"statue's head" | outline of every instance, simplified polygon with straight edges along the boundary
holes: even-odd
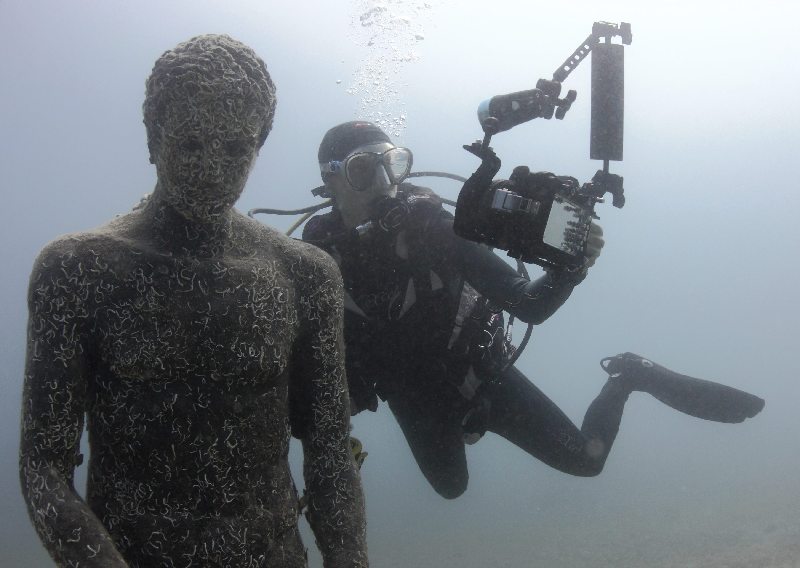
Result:
[[[146,85],[146,94],[143,110],[151,162],[156,166],[161,196],[184,216],[194,219],[205,219],[219,215],[230,209],[241,194],[258,151],[264,142],[271,128],[275,109],[275,88],[264,63],[249,47],[225,35],[203,35],[191,39],[164,53],[156,62]]]

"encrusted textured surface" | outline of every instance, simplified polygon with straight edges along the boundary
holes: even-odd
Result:
[[[224,36],[201,36],[176,47],[158,61],[148,85],[145,121],[159,183],[146,205],[97,229],[60,238],[46,246],[35,262],[29,289],[29,338],[23,404],[20,470],[23,491],[35,527],[54,559],[62,566],[306,566],[305,552],[297,528],[297,493],[286,461],[291,431],[303,439],[309,518],[327,567],[367,566],[362,492],[348,448],[349,408],[343,361],[341,278],[333,261],[322,251],[289,239],[232,210],[272,120],[275,93],[263,63],[248,48]],[[86,504],[73,489],[73,477],[85,415],[91,450]]]

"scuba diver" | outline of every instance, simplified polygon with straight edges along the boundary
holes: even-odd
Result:
[[[765,403],[761,398],[726,386],[676,373],[635,354],[626,353],[604,359],[600,364],[610,377],[591,404],[579,428],[510,362],[514,349],[506,338],[502,310],[527,323],[541,324],[564,303],[599,255],[603,245],[602,231],[593,223],[583,265],[577,270],[551,268],[535,281],[522,276],[487,247],[458,237],[453,230],[453,216],[442,207],[443,200],[431,190],[404,182],[410,172],[413,154],[406,148],[396,147],[378,125],[355,120],[335,126],[326,133],[319,147],[318,161],[325,187],[316,194],[333,199],[333,211],[312,217],[305,226],[302,239],[326,250],[338,263],[344,280],[346,362],[352,414],[377,409],[379,398],[386,401],[399,424],[426,479],[441,496],[452,500],[463,493],[469,483],[464,444],[476,442],[486,431],[497,433],[539,460],[563,472],[583,477],[600,474],[618,431],[625,403],[632,391],[643,391],[687,414],[714,421],[740,422],[759,413]]]

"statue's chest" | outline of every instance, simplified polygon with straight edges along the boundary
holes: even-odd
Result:
[[[94,321],[99,359],[113,374],[130,378],[175,378],[200,377],[215,380],[259,380],[278,374],[286,367],[298,320],[292,287],[276,265],[260,263],[183,262],[169,259],[149,262],[121,263],[113,269],[106,283],[100,282],[96,290]]]

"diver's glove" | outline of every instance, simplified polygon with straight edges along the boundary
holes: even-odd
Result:
[[[603,236],[603,231],[601,226],[595,222],[591,221],[589,228],[584,256],[584,262],[574,267],[556,267],[546,270],[550,277],[550,285],[554,287],[568,286],[573,287],[578,285],[586,278],[589,268],[594,265],[597,259],[600,255],[605,242]]]
[[[601,226],[593,221],[590,224],[587,240],[585,254],[586,259],[584,265],[587,268],[593,266],[597,259],[600,255],[605,242],[603,236],[603,231]]]

